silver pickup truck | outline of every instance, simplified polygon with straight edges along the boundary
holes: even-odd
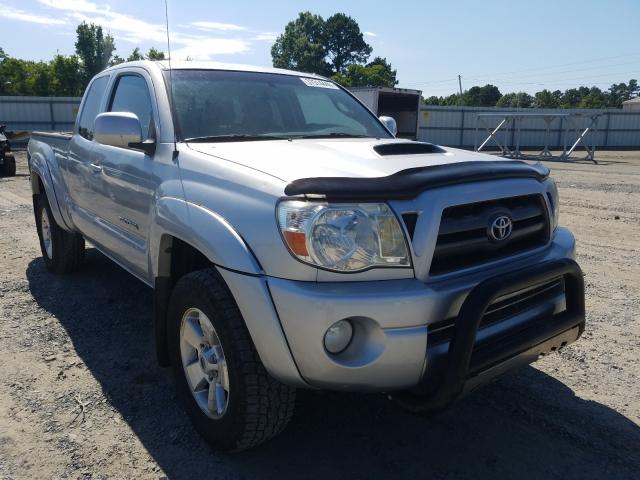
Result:
[[[67,273],[81,267],[86,241],[154,290],[154,333],[160,365],[173,367],[179,397],[198,431],[216,447],[228,450],[247,449],[281,432],[292,415],[296,388],[307,388],[385,392],[404,408],[416,413],[435,412],[509,368],[529,363],[578,339],[584,328],[584,281],[574,257],[574,235],[558,225],[558,191],[546,167],[396,138],[393,118],[377,118],[345,89],[322,77],[289,71],[222,64],[143,62],[124,63],[101,72],[88,85],[72,134],[34,133],[28,147],[36,222],[44,263],[52,273]]]

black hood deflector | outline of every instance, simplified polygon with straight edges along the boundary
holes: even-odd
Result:
[[[521,161],[471,161],[406,169],[384,177],[364,178],[342,177],[319,177],[298,179],[288,184],[285,189],[285,194],[289,196],[300,195],[321,195],[330,200],[345,200],[354,201],[404,199],[414,198],[425,190],[446,186],[473,182],[515,178],[530,178],[541,182],[549,176],[549,169],[540,163],[532,165]]]

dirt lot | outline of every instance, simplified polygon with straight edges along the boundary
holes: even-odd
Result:
[[[586,273],[588,330],[578,343],[531,366],[509,375],[467,397],[445,413],[429,420],[404,413],[382,395],[353,395],[302,391],[293,421],[285,434],[256,450],[231,456],[214,453],[197,437],[177,405],[169,371],[156,367],[151,332],[151,291],[92,249],[81,273],[57,278],[45,272],[35,233],[25,157],[19,154],[18,177],[0,180],[0,478],[231,478],[378,478],[391,477],[440,479],[461,478],[640,478],[640,152],[600,152],[601,165],[548,163],[559,182],[562,200],[561,223],[573,229],[579,241],[578,259]]]

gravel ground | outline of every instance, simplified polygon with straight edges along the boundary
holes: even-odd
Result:
[[[151,291],[91,248],[81,273],[57,277],[46,273],[37,243],[24,153],[18,155],[18,177],[0,181],[0,478],[186,478],[201,475],[210,478],[375,478],[388,477],[444,479],[511,478],[640,478],[640,152],[599,152],[600,163],[548,163],[559,183],[562,202],[561,223],[570,227],[579,239],[578,259],[586,274],[588,321],[587,333],[575,344],[478,390],[441,415],[427,419],[405,414],[383,396],[301,391],[295,417],[285,433],[262,447],[235,456],[213,452],[198,438],[176,403],[170,372],[156,366],[151,331]]]

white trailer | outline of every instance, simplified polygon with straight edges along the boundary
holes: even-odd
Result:
[[[378,87],[353,87],[348,90],[370,109],[377,116],[388,116],[393,117],[396,121],[398,129],[398,137],[411,139],[415,140],[417,137],[420,105],[422,92],[419,90],[413,90],[400,88]]]

